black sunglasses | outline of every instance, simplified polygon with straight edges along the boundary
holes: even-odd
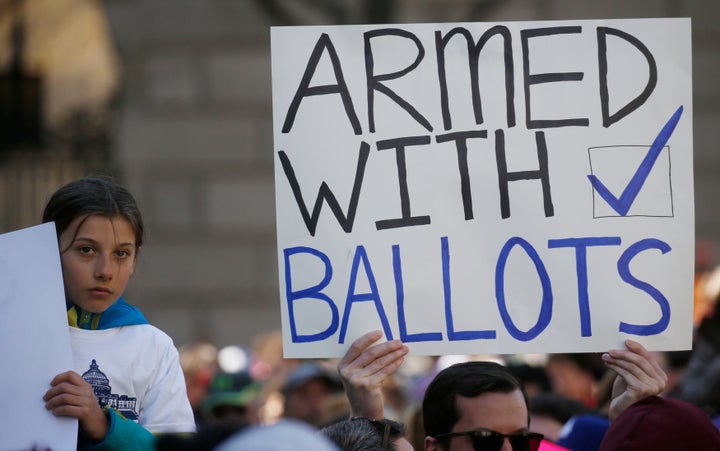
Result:
[[[391,435],[396,436],[402,435],[404,431],[404,424],[391,420],[383,418],[384,419],[371,419],[363,417],[353,417],[350,421],[366,421],[373,425],[380,435],[381,433],[383,438],[381,450],[386,451],[390,450],[392,443],[390,439]]]
[[[538,451],[544,435],[539,433],[525,432],[510,434],[502,434],[494,431],[484,430],[473,430],[469,431],[453,432],[437,435],[433,438],[440,440],[460,436],[470,436],[474,451],[500,451],[504,443],[505,438],[509,439],[513,451]]]

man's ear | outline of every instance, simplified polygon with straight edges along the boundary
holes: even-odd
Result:
[[[442,451],[443,449],[441,445],[439,443],[435,438],[428,436],[426,436],[424,442],[424,447],[425,451]]]

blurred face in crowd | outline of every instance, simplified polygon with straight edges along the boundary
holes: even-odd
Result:
[[[456,404],[459,415],[459,419],[450,432],[456,432],[478,430],[482,429],[497,432],[503,434],[510,434],[528,431],[528,412],[524,397],[519,389],[508,393],[496,392],[487,392],[471,398],[456,395]],[[425,441],[425,450],[430,451],[473,451],[473,444],[470,436],[457,436],[447,439],[438,440],[428,436]],[[512,451],[512,447],[506,437],[501,451]]]
[[[540,433],[544,435],[546,439],[553,441],[557,441],[564,424],[556,419],[549,415],[531,414],[530,419],[530,429],[531,431]]]
[[[288,394],[285,400],[285,410],[284,414],[286,417],[298,419],[306,422],[316,427],[321,427],[324,416],[326,401],[330,392],[326,382],[321,379],[311,379],[295,389]]]
[[[588,372],[583,370],[575,363],[569,360],[563,359],[549,360],[546,369],[552,383],[553,391],[567,398],[575,400],[591,405],[595,397],[595,381],[592,375]]]
[[[414,451],[414,449],[410,443],[406,438],[402,437],[400,437],[393,442],[396,451]]]

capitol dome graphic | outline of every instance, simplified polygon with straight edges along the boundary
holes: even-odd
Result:
[[[113,394],[111,388],[110,382],[106,375],[101,371],[95,359],[93,359],[88,370],[82,374],[82,378],[92,386],[96,397],[101,407],[105,408],[106,406],[115,410],[121,414],[126,418],[131,420],[135,420],[139,417],[135,410],[137,398],[119,394]]]

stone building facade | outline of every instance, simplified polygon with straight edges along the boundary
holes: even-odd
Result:
[[[359,6],[378,3],[343,0],[334,2],[345,15],[299,0],[172,0],[105,0],[107,18],[122,61],[122,88],[115,120],[114,155],[123,179],[138,198],[147,218],[148,239],[127,298],[141,307],[150,319],[181,344],[204,338],[221,345],[250,343],[255,335],[280,327],[275,230],[269,26],[279,24],[331,24],[340,18],[349,23],[363,23],[371,16]],[[396,0],[392,11],[377,12],[394,23],[660,17],[691,17],[693,29],[694,141],[696,181],[696,228],[698,237],[720,243],[720,209],[714,201],[720,189],[720,156],[716,153],[720,135],[720,26],[720,2],[709,0]]]

